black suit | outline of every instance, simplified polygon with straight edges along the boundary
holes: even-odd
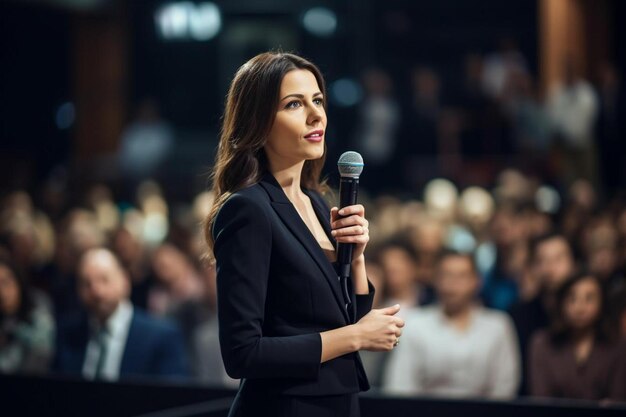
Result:
[[[153,318],[138,308],[134,308],[119,372],[120,379],[157,377],[175,380],[183,380],[189,376],[186,354],[182,335],[177,326],[170,322]],[[58,326],[56,341],[56,351],[53,366],[53,370],[60,373],[81,375],[89,340],[89,328],[88,319],[85,314],[80,314],[64,320]]]
[[[246,404],[254,404],[256,414],[260,415],[258,407],[276,398],[277,404],[272,413],[295,413],[292,406],[285,408],[284,400],[299,396],[319,397],[353,394],[370,388],[358,352],[352,353],[321,363],[321,339],[319,332],[337,328],[356,322],[371,309],[374,288],[368,280],[369,295],[355,295],[350,286],[353,311],[347,311],[335,269],[273,176],[267,173],[259,183],[234,193],[223,205],[216,217],[213,229],[215,258],[217,263],[218,314],[221,351],[227,373],[233,378],[242,378],[238,395],[230,415],[245,415]],[[303,190],[310,198],[318,219],[332,242],[328,207],[316,191]]]

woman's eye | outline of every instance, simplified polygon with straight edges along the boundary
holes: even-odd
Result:
[[[314,101],[317,105],[323,105],[323,99],[321,98],[315,98]]]
[[[295,108],[299,107],[300,103],[299,101],[295,100],[290,102],[284,107],[289,108]]]

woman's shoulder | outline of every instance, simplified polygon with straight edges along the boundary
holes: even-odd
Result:
[[[224,202],[220,211],[222,211],[225,207],[242,206],[250,206],[255,208],[259,208],[270,202],[268,195],[260,185],[257,183],[241,189],[232,193]]]
[[[260,185],[255,184],[232,193],[222,204],[215,217],[214,228],[216,227],[237,218],[248,218],[254,221],[258,221],[263,219],[270,202],[269,198]]]

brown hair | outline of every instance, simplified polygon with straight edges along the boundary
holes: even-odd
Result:
[[[212,229],[215,217],[223,204],[234,192],[258,182],[268,167],[264,146],[274,121],[279,102],[280,87],[285,74],[293,70],[302,69],[310,71],[315,77],[321,92],[326,97],[325,84],[320,70],[311,62],[294,54],[281,52],[265,52],[252,58],[238,69],[227,93],[218,148],[212,173],[213,190],[215,198],[214,203],[204,223],[204,234],[209,250],[210,259],[213,245]],[[320,159],[305,161],[301,178],[301,185],[306,188],[318,191],[325,191],[325,185],[320,183],[320,175],[325,161],[326,145],[323,155]]]
[[[616,330],[608,309],[607,294],[605,287],[598,277],[585,270],[579,270],[567,279],[558,290],[556,296],[556,304],[549,329],[551,341],[554,345],[560,345],[565,343],[569,340],[571,335],[569,326],[566,319],[564,310],[565,304],[574,287],[582,281],[591,280],[597,285],[600,293],[600,308],[594,325],[595,339],[602,341],[613,341],[616,336]]]

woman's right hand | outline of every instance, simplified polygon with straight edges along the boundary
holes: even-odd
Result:
[[[395,345],[397,340],[402,333],[402,328],[405,324],[403,319],[394,316],[400,309],[399,303],[395,305],[379,309],[373,309],[359,320],[355,325],[358,330],[360,349],[372,351],[391,351]]]

